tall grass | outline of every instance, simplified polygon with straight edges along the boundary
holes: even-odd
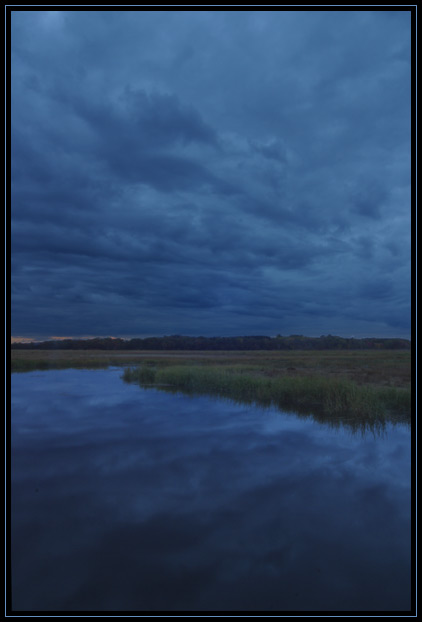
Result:
[[[317,415],[324,418],[333,417],[363,419],[374,421],[394,420],[398,418],[410,420],[410,390],[386,387],[361,386],[347,379],[331,379],[323,376],[269,377],[254,375],[249,371],[244,372],[226,367],[220,367],[175,365],[165,368],[140,367],[126,369],[122,378],[129,382],[137,382],[144,386],[154,385],[166,390],[177,390],[189,393],[218,395],[239,401],[294,410],[299,412]]]
[[[104,359],[84,359],[82,358],[70,359],[35,359],[12,359],[11,364],[11,373],[20,372],[41,371],[45,370],[64,369],[72,368],[73,369],[105,369],[113,363]]]

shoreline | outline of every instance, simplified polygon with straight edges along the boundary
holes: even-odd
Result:
[[[208,365],[213,367],[217,365],[226,367],[239,366],[253,370],[256,374],[275,378],[280,376],[301,377],[320,375],[333,379],[354,381],[357,385],[411,389],[411,352],[406,350],[394,351],[375,351],[371,350],[340,352],[331,350],[319,351],[293,351],[283,352],[249,351],[123,351],[85,350],[81,351],[69,350],[17,350],[11,349],[10,368],[11,373],[38,370],[73,368],[99,368],[115,365],[122,366],[144,364],[165,366],[178,364],[185,365]]]

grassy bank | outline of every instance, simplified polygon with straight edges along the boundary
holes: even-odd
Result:
[[[250,366],[186,365],[177,365],[161,367],[150,364],[126,369],[123,376],[125,381],[138,383],[142,386],[155,386],[168,391],[181,391],[185,393],[215,395],[232,399],[242,403],[254,403],[265,406],[274,406],[307,414],[312,414],[321,420],[342,418],[346,420],[377,422],[404,420],[410,421],[411,400],[410,389],[382,386],[359,385],[352,380],[331,378],[320,375],[294,376],[280,375],[271,377]]]
[[[273,378],[288,376],[292,378],[300,377],[317,376],[339,380],[350,380],[361,386],[368,385],[410,389],[411,371],[411,351],[331,351],[291,351],[279,352],[257,351],[126,351],[86,350],[82,351],[68,350],[11,350],[11,372],[38,370],[39,369],[88,368],[129,365],[140,365],[148,361],[160,367],[178,365],[221,367],[233,370],[253,371],[255,375],[262,375]]]
[[[306,415],[310,414],[322,421],[348,421],[350,425],[365,425],[369,422],[393,420],[410,420],[411,353],[407,351],[292,351],[280,352],[258,351],[117,351],[91,350],[83,351],[51,350],[11,350],[11,372],[72,368],[106,368],[111,365],[127,368],[124,373],[125,380],[139,383],[145,386],[160,386],[163,390],[217,395],[243,402],[255,403],[266,406],[272,405]]]
[[[140,363],[146,359],[137,353],[102,351],[68,351],[64,350],[50,351],[43,351],[31,350],[25,351],[11,350],[11,372],[26,372],[38,370],[61,369],[71,368],[80,369],[104,369],[110,366],[119,366]]]

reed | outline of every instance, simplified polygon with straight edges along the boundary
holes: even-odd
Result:
[[[410,419],[410,390],[404,389],[359,385],[348,379],[334,379],[316,375],[293,377],[289,376],[271,377],[256,375],[252,372],[229,367],[176,365],[163,368],[142,366],[135,368],[127,368],[122,376],[126,382],[137,382],[143,386],[156,386],[165,390],[175,390],[189,393],[215,395],[233,399],[239,402],[255,403],[266,406],[272,405],[281,408],[310,413],[314,412],[326,417],[348,417],[352,416],[374,420]]]

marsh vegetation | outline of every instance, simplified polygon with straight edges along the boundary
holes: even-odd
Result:
[[[346,420],[351,424],[360,422],[410,421],[412,413],[410,384],[411,368],[411,351],[339,351],[237,352],[190,352],[122,351],[12,350],[12,371],[28,371],[40,369],[83,368],[106,368],[111,365],[125,367],[123,379],[128,382],[135,382],[147,388],[153,386],[165,391],[181,391],[187,394],[201,394],[216,395],[242,402],[287,409],[303,414],[310,414],[324,421]]]
[[[137,382],[143,387],[153,386],[165,391],[180,391],[187,394],[217,395],[242,403],[253,403],[263,406],[275,406],[281,409],[293,410],[303,414],[311,414],[322,420],[345,420],[351,425],[356,422],[381,423],[388,421],[410,421],[411,406],[409,389],[385,386],[361,385],[347,378],[332,378],[320,375],[293,375],[274,374],[272,369],[262,369],[249,365],[244,366],[240,365],[157,365],[153,360],[135,368],[128,368],[124,371],[123,378],[126,382]]]
[[[352,380],[359,385],[368,384],[406,388],[410,388],[411,368],[411,353],[408,349],[395,351],[389,350],[380,351],[374,350],[348,351],[341,352],[332,350],[314,351],[289,351],[281,352],[259,351],[169,351],[85,350],[81,351],[73,350],[11,349],[11,372],[43,369],[83,368],[106,367],[110,365],[134,365],[146,363],[161,365],[202,365],[230,367],[240,365],[244,370],[248,367],[258,372],[271,376],[284,375],[293,376],[314,374],[328,377],[345,378]]]

